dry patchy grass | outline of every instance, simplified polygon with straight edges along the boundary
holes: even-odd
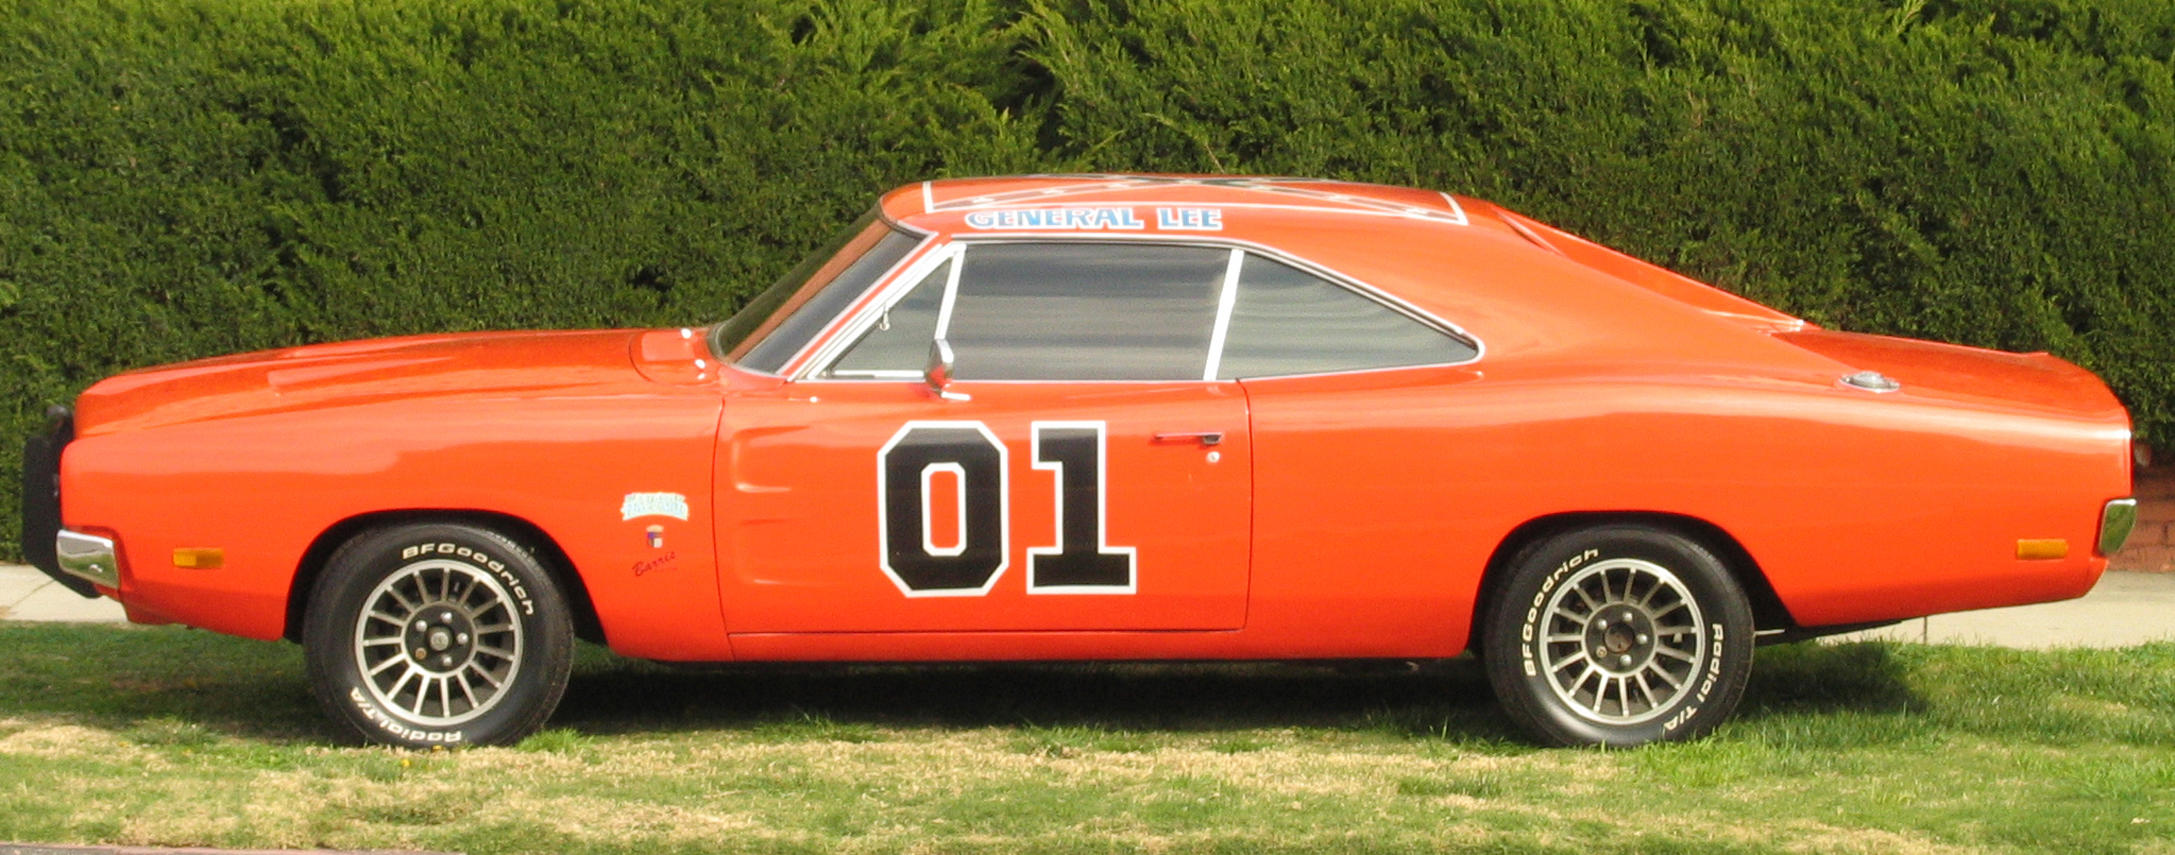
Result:
[[[1765,651],[1743,714],[1710,740],[1624,752],[1536,750],[1514,740],[1470,666],[1367,672],[1300,666],[749,669],[694,674],[586,654],[555,727],[516,747],[430,753],[328,747],[292,649],[168,630],[1,627],[0,730],[0,839],[182,845],[410,848],[495,852],[992,852],[1403,851],[1407,850],[1877,852],[2169,850],[2175,772],[2175,645],[2112,653],[2018,654],[1960,648],[1806,647]]]

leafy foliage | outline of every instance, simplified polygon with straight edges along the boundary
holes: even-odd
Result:
[[[1488,198],[1827,325],[2058,354],[2097,370],[2121,392],[2147,438],[2175,444],[2175,296],[2158,278],[2174,267],[2175,7],[2152,0],[1687,0],[1394,0],[1356,5],[1312,0],[929,0],[356,0],[0,0],[0,443],[16,448],[47,406],[120,369],[227,352],[372,335],[489,328],[696,324],[721,318],[886,188],[930,176],[1089,169],[1304,174],[1436,187]],[[19,459],[0,453],[0,479],[14,481]],[[13,525],[0,526],[0,553],[15,552]],[[0,492],[0,516],[15,517],[13,490]]]

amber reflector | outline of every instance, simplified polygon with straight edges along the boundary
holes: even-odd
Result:
[[[2066,557],[2068,553],[2068,545],[2066,539],[2020,539],[2017,543],[2017,558],[2022,559],[2058,559]]]
[[[178,568],[205,569],[217,569],[223,566],[223,548],[176,548],[173,554],[173,565]]]

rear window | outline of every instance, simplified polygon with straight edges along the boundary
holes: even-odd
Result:
[[[1306,374],[1464,362],[1478,356],[1477,347],[1396,309],[1347,288],[1281,262],[1250,254],[1245,257],[1217,374],[1218,380]]]

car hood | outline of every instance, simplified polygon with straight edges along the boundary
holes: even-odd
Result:
[[[586,331],[467,333],[402,337],[306,346],[233,355],[137,370],[92,385],[77,401],[76,424],[80,435],[261,413],[367,403],[380,400],[482,395],[511,396],[561,394],[644,381],[688,382],[700,337],[685,331]]]

